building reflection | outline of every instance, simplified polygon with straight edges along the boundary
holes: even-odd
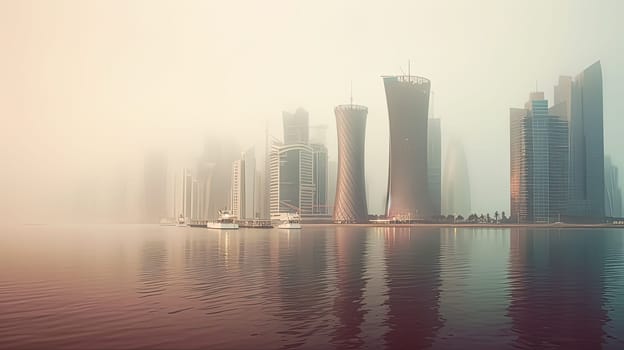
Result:
[[[543,348],[590,349],[601,348],[606,336],[603,328],[608,320],[607,312],[603,306],[604,279],[604,267],[607,243],[606,236],[600,232],[587,233],[581,230],[556,231],[540,230],[511,229],[509,273],[510,295],[508,314],[512,321],[513,345],[522,348]]]
[[[275,316],[284,322],[277,332],[281,337],[280,342],[281,348],[290,348],[304,346],[314,348],[326,347],[326,340],[319,336],[314,338],[314,334],[318,334],[330,324],[331,314],[331,298],[328,297],[333,287],[329,278],[333,274],[330,270],[327,259],[328,255],[328,233],[325,228],[315,229],[307,228],[303,230],[280,230],[279,237],[280,241],[278,255],[278,282],[280,307]]]
[[[386,278],[388,314],[387,321],[389,329],[384,337],[387,347],[394,349],[417,349],[431,347],[439,330],[444,324],[439,312],[439,302],[441,281],[440,276],[440,234],[438,230],[399,228],[389,228],[385,230],[386,268],[387,274]]]
[[[334,300],[333,310],[338,323],[332,335],[332,343],[338,348],[342,349],[363,347],[364,341],[361,336],[362,330],[362,324],[367,313],[363,297],[367,282],[365,267],[367,250],[367,235],[366,228],[354,228],[336,227],[336,279],[337,295]]]

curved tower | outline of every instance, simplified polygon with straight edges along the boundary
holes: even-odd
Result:
[[[365,179],[365,135],[367,112],[367,107],[350,104],[337,106],[335,111],[338,141],[338,165],[335,202],[333,218],[334,222],[364,223],[368,221]]]
[[[402,218],[407,220],[426,217],[431,215],[431,205],[428,192],[427,165],[427,142],[430,81],[422,77],[405,75],[401,76],[384,76],[383,78],[388,108],[390,139],[388,187],[386,210],[388,217]]]

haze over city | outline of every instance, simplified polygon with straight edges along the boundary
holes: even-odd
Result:
[[[620,97],[624,91],[624,48],[617,16],[624,12],[624,5],[616,0],[591,2],[573,1],[528,2],[403,1],[388,3],[345,1],[291,2],[183,2],[7,1],[0,3],[0,116],[0,152],[3,166],[0,175],[0,218],[29,222],[71,219],[76,189],[85,189],[108,205],[117,203],[108,193],[122,178],[131,193],[139,191],[145,154],[154,150],[166,152],[170,167],[178,169],[192,163],[201,155],[207,138],[232,139],[242,151],[256,144],[259,158],[263,156],[265,125],[273,136],[281,136],[281,113],[303,107],[310,113],[310,125],[328,125],[327,142],[330,158],[337,159],[334,106],[350,102],[351,86],[354,102],[368,107],[366,146],[366,175],[370,213],[384,212],[388,170],[388,114],[381,75],[407,74],[409,59],[411,74],[427,77],[434,92],[432,114],[442,120],[442,146],[458,137],[464,145],[471,181],[472,211],[480,213],[509,210],[509,107],[522,106],[532,90],[544,91],[550,101],[559,75],[575,75],[597,60],[602,62],[604,89],[604,149],[615,165],[624,166],[624,140],[618,135],[624,128],[624,102]],[[141,200],[118,204],[128,211],[140,211]]]

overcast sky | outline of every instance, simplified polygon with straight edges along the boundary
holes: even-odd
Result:
[[[336,159],[334,105],[349,102],[349,87],[352,80],[354,102],[369,106],[366,159],[370,207],[372,212],[382,212],[386,189],[388,141],[387,112],[381,75],[402,74],[411,59],[411,73],[430,78],[435,96],[435,115],[442,119],[443,138],[460,137],[465,145],[470,174],[473,212],[509,211],[509,107],[521,107],[537,84],[550,100],[558,75],[575,75],[597,60],[602,61],[604,79],[605,147],[618,166],[624,165],[624,121],[624,29],[619,22],[624,11],[624,2],[617,0],[589,1],[500,1],[354,1],[326,0],[304,1],[52,1],[0,0],[0,152],[2,168],[0,175],[0,217],[32,217],[51,213],[74,184],[88,178],[98,183],[141,164],[145,150],[163,149],[181,165],[196,158],[207,135],[217,134],[237,140],[242,148],[264,143],[264,124],[268,122],[272,134],[281,137],[281,111],[303,107],[310,112],[311,124],[329,124],[329,154]]]

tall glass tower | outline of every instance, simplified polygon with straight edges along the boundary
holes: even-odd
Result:
[[[428,118],[430,89],[430,81],[426,78],[408,75],[383,77],[388,109],[390,138],[388,187],[386,209],[387,217],[405,220],[410,220],[428,217],[432,211],[432,207],[428,191],[427,150]]]

